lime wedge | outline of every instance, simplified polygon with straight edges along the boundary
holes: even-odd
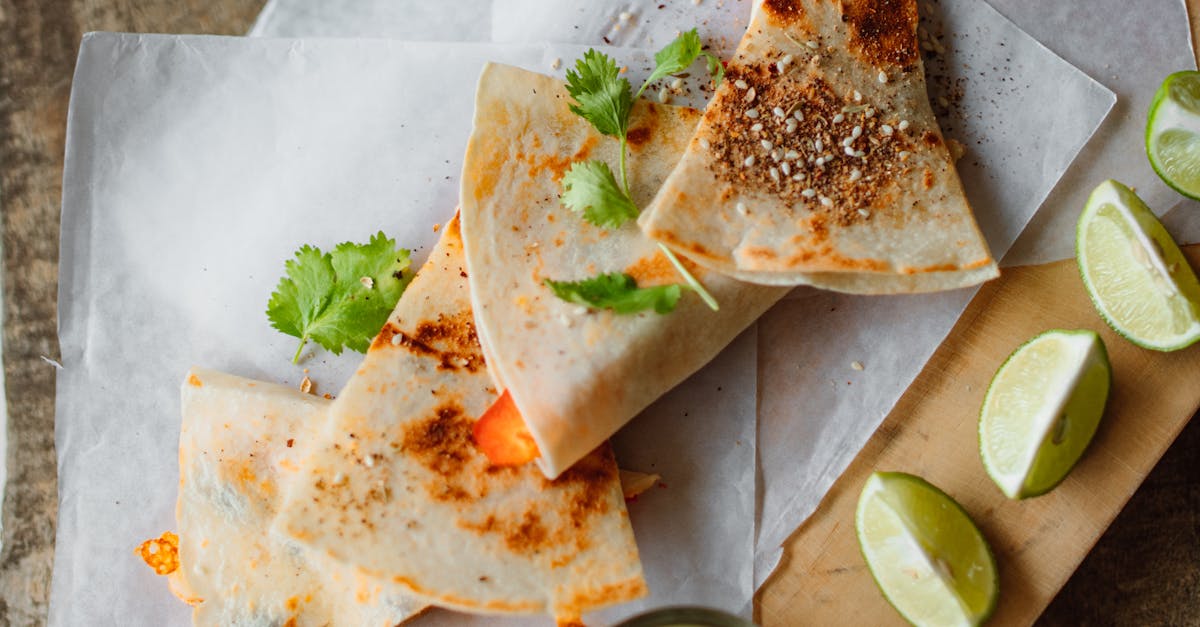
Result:
[[[1079,220],[1076,243],[1077,260],[1085,286],[1099,313],[1115,331],[1138,346],[1159,351],[1177,350],[1188,346],[1200,339],[1200,284],[1179,248],[1162,225],[1136,194],[1122,184],[1111,180],[1103,183],[1093,191]]]
[[[1166,183],[1181,193],[1193,199],[1200,199],[1200,71],[1184,71],[1172,74],[1165,79],[1157,92],[1149,110],[1146,132],[1146,151],[1153,168]]]
[[[998,580],[994,558],[983,536],[964,510],[949,496],[923,479],[905,473],[875,472],[866,482],[857,505],[855,525],[860,547],[873,576],[885,597],[905,619],[918,626],[980,625],[992,613],[998,594]]]
[[[985,396],[979,423],[980,451],[986,472],[1008,497],[1018,499],[1044,494],[1061,482],[1081,456],[1094,435],[1104,409],[1110,387],[1111,371],[1105,347],[1097,334],[1088,330],[1072,331],[1052,330],[1041,334],[1020,347],[1007,359],[994,376]]]

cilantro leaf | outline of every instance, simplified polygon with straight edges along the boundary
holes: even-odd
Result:
[[[266,313],[274,329],[302,340],[292,361],[297,362],[305,344],[311,339],[335,354],[340,354],[344,347],[361,352],[366,352],[372,339],[386,321],[411,277],[403,273],[410,265],[409,251],[396,248],[396,243],[381,232],[371,238],[367,244],[341,243],[330,253],[323,253],[316,247],[305,245],[285,265],[286,273],[269,299]]]
[[[594,225],[609,228],[615,228],[638,216],[639,210],[630,198],[619,187],[614,175],[607,163],[599,160],[575,162],[562,179],[562,193],[560,199],[563,205],[574,212],[582,212],[584,219]]]
[[[575,69],[566,71],[567,91],[577,104],[570,105],[570,110],[586,119],[602,134],[624,139],[632,106],[632,89],[627,79],[620,77],[619,69],[613,59],[593,49],[589,49],[576,63]]]
[[[667,76],[680,73],[687,69],[699,56],[704,56],[709,74],[714,76],[714,80],[719,87],[725,70],[716,56],[702,50],[702,42],[695,27],[689,31],[682,33],[673,41],[655,54],[656,67],[644,83],[637,93],[638,97],[652,83]]]
[[[656,67],[647,79],[639,92],[639,94],[651,83],[669,75],[680,73],[691,65],[701,53],[702,44],[697,31],[694,27],[692,30],[682,33],[674,40],[655,54]]]
[[[704,54],[709,75],[713,77],[714,84],[714,88],[719,87],[724,78],[725,70],[724,66],[717,56],[706,52]]]
[[[609,309],[618,314],[631,314],[651,309],[660,314],[672,313],[681,296],[682,288],[677,284],[640,288],[633,277],[624,273],[609,273],[578,281],[555,281],[547,279],[543,282],[562,300],[598,309]]]

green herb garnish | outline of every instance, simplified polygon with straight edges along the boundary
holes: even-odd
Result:
[[[295,253],[295,258],[286,262],[286,274],[270,297],[266,313],[273,328],[301,340],[292,362],[297,363],[306,342],[311,339],[335,354],[340,354],[344,346],[359,352],[366,352],[372,339],[383,326],[411,278],[404,272],[410,265],[409,250],[396,248],[396,242],[379,232],[367,244],[341,243],[330,253],[322,253],[319,248],[305,245]]]
[[[719,86],[725,70],[713,54],[701,50],[701,41],[695,28],[682,34],[655,55],[656,67],[634,96],[629,81],[620,76],[620,71],[613,58],[590,48],[566,74],[568,92],[575,101],[570,107],[571,111],[589,121],[601,134],[617,138],[620,145],[619,160],[620,186],[608,163],[597,160],[577,163],[563,176],[561,202],[570,210],[582,213],[583,218],[592,224],[604,228],[616,228],[637,217],[639,211],[631,196],[626,164],[628,124],[633,102],[652,82],[687,69],[699,56],[705,56],[709,72]],[[670,249],[660,243],[659,247],[691,288],[715,311],[719,306],[714,298],[684,267]],[[592,307],[612,309],[618,313],[626,313],[615,308],[593,303]],[[555,289],[556,295],[568,301],[559,290]],[[636,290],[636,282],[625,275]],[[577,299],[581,297],[579,292],[572,292]]]
[[[682,293],[682,286],[677,284],[640,288],[633,277],[624,273],[609,273],[578,281],[555,281],[547,279],[543,282],[562,300],[598,309],[609,309],[619,314],[631,314],[651,309],[660,314],[666,314],[673,311]]]

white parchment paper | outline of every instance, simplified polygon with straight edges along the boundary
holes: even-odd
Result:
[[[131,552],[139,542],[174,527],[179,415],[178,386],[188,366],[199,364],[265,380],[298,383],[304,373],[290,363],[296,341],[270,329],[263,310],[285,262],[302,242],[328,248],[343,240],[361,240],[380,229],[413,249],[420,263],[456,204],[462,153],[469,133],[477,74],[487,59],[548,72],[555,59],[574,59],[584,51],[578,46],[402,43],[382,40],[298,40],[103,34],[89,34],[82,43],[69,114],[62,226],[59,303],[61,356],[56,415],[60,503],[50,622],[55,625],[183,625],[190,612]],[[755,435],[755,341],[745,334],[711,365],[649,409],[618,437],[618,456],[627,467],[662,473],[666,487],[655,488],[630,508],[653,595],[604,616],[605,621],[650,605],[703,604],[748,612],[752,587]],[[312,350],[304,364],[322,392],[336,393],[359,359]],[[643,53],[620,49],[635,79],[649,66]],[[420,619],[431,624],[461,621],[443,611]]]
[[[760,492],[759,531],[756,543],[756,583],[761,584],[777,565],[783,541],[813,512],[828,489],[862,447],[953,326],[976,291],[972,289],[918,297],[852,297],[799,289],[760,320],[759,442]],[[1030,37],[982,0],[920,2],[922,26],[937,42],[925,56],[930,95],[944,132],[967,149],[957,166],[969,199],[995,257],[1002,258],[1113,105],[1113,94]],[[616,43],[668,42],[679,31],[703,23],[709,43],[723,51],[741,35],[752,5],[748,0],[705,0],[700,3],[673,3],[669,12],[651,0],[606,4],[577,0],[538,3],[527,0],[494,0],[493,38],[503,41],[537,41],[549,36],[582,43],[600,38]],[[868,367],[861,372],[850,368],[854,360]],[[509,16],[541,13],[525,20]]]
[[[1200,204],[1188,201],[1165,185],[1153,171],[1144,153],[1144,135],[1148,108],[1159,85],[1166,76],[1177,71],[1196,68],[1187,13],[1183,0],[1090,0],[1085,4],[1020,0],[991,0],[997,9],[1057,53],[1115,92],[1119,99],[1113,111],[1064,176],[1033,222],[1004,261],[1009,265],[1039,263],[1072,257],[1075,223],[1090,192],[1104,179],[1115,178],[1133,187],[1155,212],[1161,215],[1173,209],[1181,213],[1168,222],[1174,225],[1172,232],[1181,242],[1200,242],[1200,227],[1183,214],[1200,214]],[[1033,116],[1061,104],[1049,99],[1032,111]]]

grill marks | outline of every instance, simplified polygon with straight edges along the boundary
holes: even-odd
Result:
[[[374,340],[371,349],[376,350],[389,345],[403,347],[415,355],[431,357],[439,361],[437,366],[439,370],[456,371],[461,369],[471,373],[478,372],[486,365],[474,325],[472,314],[468,312],[461,312],[451,316],[439,315],[432,322],[421,322],[410,335],[389,321]]]

